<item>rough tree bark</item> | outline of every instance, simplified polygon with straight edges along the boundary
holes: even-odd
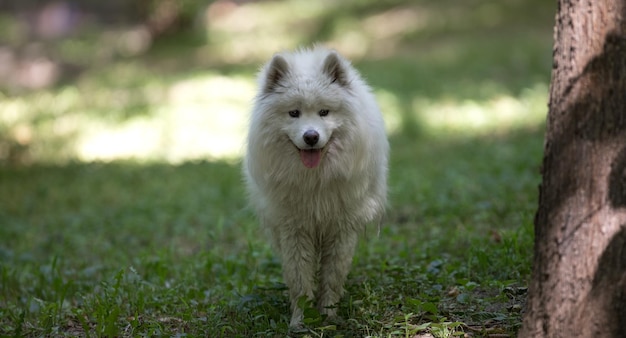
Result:
[[[542,172],[543,180],[540,190],[539,205],[535,220],[535,253],[533,275],[530,285],[528,302],[520,337],[626,337],[626,328],[620,327],[626,317],[626,0],[560,0],[556,18],[553,68]]]

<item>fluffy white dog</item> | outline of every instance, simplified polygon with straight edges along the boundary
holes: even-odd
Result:
[[[335,51],[319,48],[276,54],[261,70],[258,79],[259,91],[254,103],[247,142],[247,151],[243,167],[250,200],[256,210],[261,223],[269,232],[274,246],[282,258],[284,280],[289,290],[292,314],[290,328],[302,328],[303,311],[297,305],[302,295],[315,302],[320,312],[332,318],[336,316],[336,305],[341,298],[359,234],[369,222],[380,221],[385,208],[387,188],[386,182],[389,147],[381,114],[371,90],[350,63]]]

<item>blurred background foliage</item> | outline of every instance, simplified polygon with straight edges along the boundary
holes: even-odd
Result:
[[[241,154],[248,111],[255,92],[255,74],[259,66],[277,51],[320,43],[336,49],[351,59],[373,87],[385,114],[390,136],[400,142],[425,137],[455,137],[509,132],[522,128],[541,128],[544,119],[550,68],[554,1],[540,0],[436,0],[258,1],[136,0],[4,0],[0,5],[0,165],[124,159],[128,158],[173,163],[200,158],[237,159]]]

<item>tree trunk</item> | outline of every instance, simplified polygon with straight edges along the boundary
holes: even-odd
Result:
[[[626,337],[626,328],[621,328],[626,318],[626,9],[625,0],[559,0],[555,31],[554,60],[542,171],[543,181],[540,187],[539,207],[535,219],[535,252],[533,274],[530,285],[528,302],[520,337]]]

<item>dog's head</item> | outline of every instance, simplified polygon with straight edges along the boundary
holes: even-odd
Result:
[[[266,100],[270,102],[274,121],[281,124],[280,131],[288,136],[304,165],[309,168],[314,168],[319,165],[329,148],[333,146],[336,130],[344,124],[348,117],[348,112],[345,106],[346,95],[350,95],[349,66],[337,53],[325,51],[323,55],[310,53],[275,55],[263,71],[261,78],[261,100]]]

